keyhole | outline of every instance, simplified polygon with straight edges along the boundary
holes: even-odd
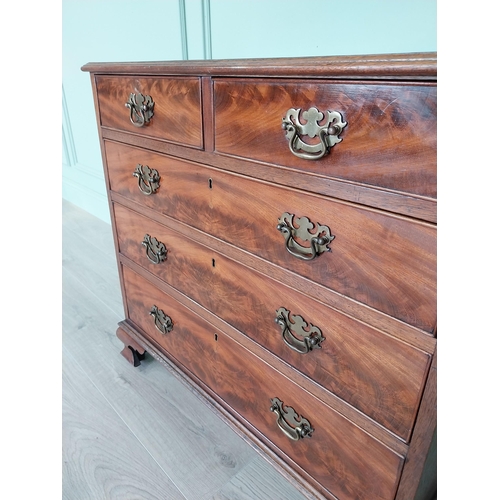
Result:
[[[218,335],[216,334],[214,334],[214,340],[217,341],[218,341]]]
[[[212,267],[215,267],[215,259],[212,259]]]
[[[213,183],[212,178],[209,178],[208,182],[209,188],[210,189],[214,188],[213,187]]]

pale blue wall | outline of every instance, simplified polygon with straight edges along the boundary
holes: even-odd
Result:
[[[281,57],[431,51],[437,51],[437,27],[436,0],[63,0],[62,60],[63,90],[63,197],[108,222],[109,217],[89,74],[80,71],[81,66],[90,61],[122,61],[257,57]]]
[[[230,0],[211,0],[212,48],[214,58],[304,56],[436,51],[436,0],[250,0],[246,1]]]
[[[62,189],[63,197],[102,219],[109,222],[109,216],[92,92],[89,74],[81,71],[81,66],[90,61],[118,61],[182,59],[182,50],[179,5],[178,0],[63,0],[62,38],[63,114],[63,170]]]

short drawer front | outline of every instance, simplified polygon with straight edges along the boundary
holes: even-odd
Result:
[[[298,81],[285,83],[278,81],[271,82],[221,79],[214,82],[215,130],[215,147],[218,152],[290,167],[326,176],[423,196],[436,198],[436,87],[429,85],[398,85],[390,84],[311,82]],[[315,157],[324,151],[318,130],[325,126],[328,112],[339,112],[345,125],[338,137],[342,141],[332,145],[329,152],[319,159],[306,159],[295,155],[293,151]],[[297,119],[305,128],[302,135],[299,128],[291,141],[286,138],[281,124],[290,109],[302,110]],[[313,152],[304,152],[299,141],[312,146]],[[315,111],[309,112],[312,107],[324,115],[322,119]]]
[[[342,499],[388,500],[393,498],[402,466],[402,458],[301,388],[299,374],[296,383],[289,380],[231,339],[132,272],[124,266],[124,280],[130,319],[158,344],[219,395],[236,413],[237,417],[257,428],[265,437],[285,454],[284,458],[300,472],[302,468],[332,493]],[[313,429],[311,436],[293,442],[277,425],[277,415],[270,410],[272,398],[277,398],[308,420]],[[157,330],[149,313],[149,309],[153,303],[172,315],[173,329],[164,335]]]
[[[165,227],[116,204],[114,209],[121,253],[208,309],[323,386],[404,439],[409,439],[418,406],[424,378],[428,367],[429,355],[337,312],[292,289],[284,286]],[[145,246],[141,244],[146,233],[165,244],[168,257],[162,262],[156,265],[147,257]],[[319,328],[323,341],[309,351],[304,337],[309,337],[307,332],[314,327]],[[301,317],[305,323],[302,330],[293,325],[301,322]],[[278,320],[285,315],[285,322],[280,325]],[[319,338],[317,333],[310,338]]]
[[[96,76],[97,91],[101,124],[103,126],[140,134],[146,136],[199,148],[203,148],[201,106],[201,90],[199,78],[168,78],[120,77]],[[150,119],[136,115],[131,108],[126,106],[130,99],[131,94],[135,94],[135,101],[138,106],[141,104],[139,94],[150,97],[154,103]]]
[[[433,330],[436,318],[436,232],[435,227],[291,189],[278,186],[195,164],[111,143],[106,143],[106,152],[112,190],[208,233],[345,295],[428,332]],[[294,214],[294,225],[300,218],[307,217],[313,225],[321,224],[328,227],[334,239],[329,245],[329,249],[310,261],[305,261],[287,252],[285,235],[276,229],[279,219],[285,213]],[[139,191],[137,180],[132,175],[137,162],[145,163],[159,172],[160,186],[157,192],[148,196]],[[301,243],[305,248],[310,247],[311,242]]]

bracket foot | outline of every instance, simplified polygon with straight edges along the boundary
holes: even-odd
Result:
[[[135,367],[140,366],[142,360],[144,360],[146,351],[131,337],[121,328],[119,327],[116,332],[116,336],[123,342],[124,346],[123,350],[121,352],[122,356],[128,361]]]

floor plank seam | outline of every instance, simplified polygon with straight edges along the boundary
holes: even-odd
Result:
[[[124,424],[138,442],[151,457],[168,479],[175,487],[184,499],[188,500],[188,499],[181,490],[176,483],[165,470],[152,454],[149,450],[139,438],[132,428],[128,424],[114,406],[109,400],[106,396],[94,382],[85,369],[81,365],[77,359],[66,350],[66,355],[72,358],[76,365],[95,388],[118,417]]]
[[[103,255],[107,259],[114,259],[115,256],[114,249],[112,246],[107,250],[105,250],[97,245],[91,240],[90,240],[71,227],[71,225],[64,225],[63,223],[64,231],[68,231],[81,238],[85,239],[88,245],[92,247],[92,253],[96,252]],[[110,239],[112,234],[111,226],[109,226]],[[112,245],[112,239],[109,244]],[[63,240],[63,248],[64,246],[64,238]]]
[[[166,436],[161,425],[144,428],[144,420],[157,424],[157,419],[151,417],[151,412],[141,413],[143,408],[154,409],[157,393],[150,398],[143,392],[144,384],[154,388],[158,382],[157,373],[169,373],[151,358],[153,372],[142,373],[142,367],[134,370],[118,353],[123,346],[114,334],[117,324],[124,316],[118,272],[112,237],[111,226],[80,209],[67,203],[63,213],[64,238],[63,243],[63,305],[67,306],[66,326],[63,332],[63,355],[68,357],[82,375],[81,382],[88,380],[90,385],[85,384],[85,390],[103,398],[100,408],[108,414],[120,429],[130,450],[130,457],[142,457],[148,464],[147,472],[154,471],[159,482],[172,488],[169,495],[163,495],[153,488],[148,498],[163,500],[170,497],[182,500],[263,500],[269,498],[280,500],[306,500],[291,486],[251,447],[242,449],[237,441],[229,439],[221,444],[216,440],[222,432],[216,433],[215,438],[196,422],[194,428],[189,427],[186,442]],[[135,383],[131,382],[133,405],[124,404],[122,390],[115,399],[116,383],[127,382],[131,373],[137,375]],[[185,402],[177,385],[169,386],[169,391],[175,390],[174,402],[168,405],[174,409]],[[221,462],[221,453],[231,457],[238,467],[228,472],[226,462]],[[184,410],[175,419],[184,425]],[[70,365],[66,365],[65,373],[70,373]],[[192,449],[193,453],[184,453],[185,448]],[[162,460],[164,448],[168,459]],[[205,438],[200,445],[198,434]],[[120,300],[110,297],[116,293]],[[200,460],[203,466],[195,466]]]
[[[110,308],[108,304],[107,304],[101,299],[100,295],[97,294],[78,277],[74,272],[67,268],[68,267],[63,266],[63,271],[68,273],[76,280],[99,301],[102,305],[106,307],[106,309],[115,315],[117,319],[112,321],[114,321],[116,325],[123,318],[124,314],[123,309],[120,313]],[[64,293],[64,287],[63,290]]]

